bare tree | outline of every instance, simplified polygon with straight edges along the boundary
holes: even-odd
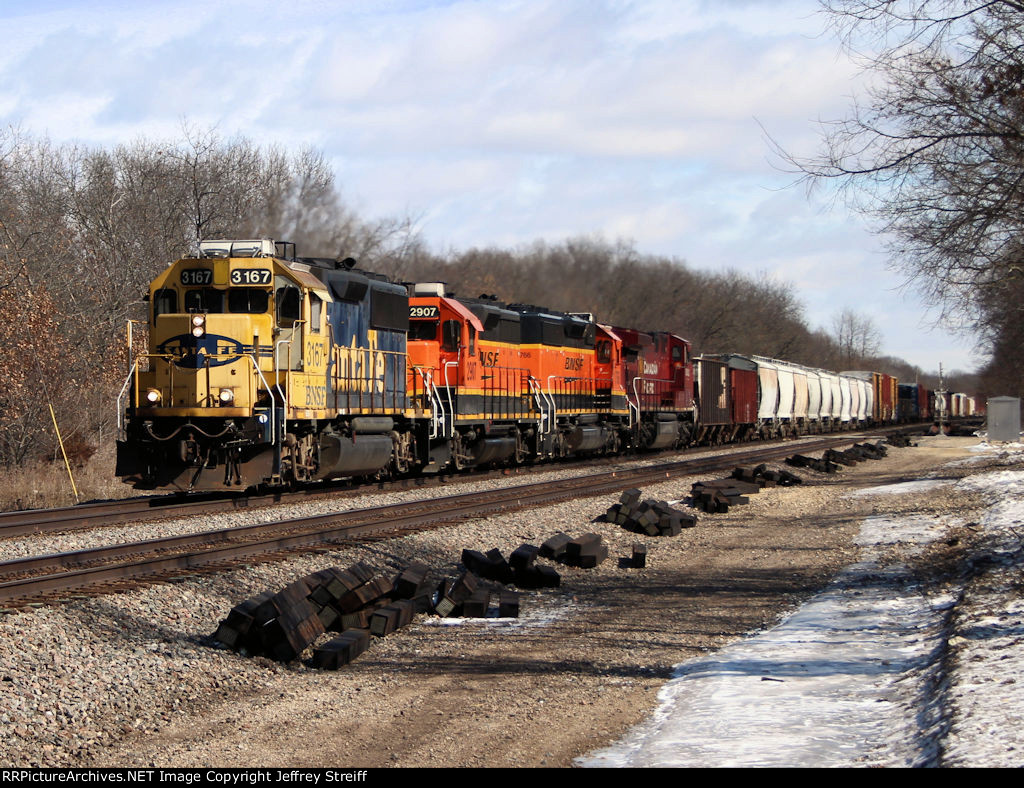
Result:
[[[855,204],[875,218],[878,230],[889,240],[892,265],[938,306],[946,323],[975,330],[998,315],[984,309],[1024,275],[1024,120],[1024,4],[1010,0],[821,0],[822,7],[848,47],[872,75],[872,85],[845,118],[823,124],[823,147],[813,158],[789,157],[811,181],[838,181]]]
[[[881,335],[871,318],[857,313],[847,308],[833,319],[833,338],[838,350],[838,366],[844,369],[852,369],[877,356],[881,346]]]

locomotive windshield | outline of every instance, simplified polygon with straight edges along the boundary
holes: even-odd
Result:
[[[184,296],[184,311],[188,313],[198,312],[219,313],[223,312],[223,291],[213,288],[187,289]]]
[[[262,314],[268,312],[269,302],[269,291],[251,288],[240,288],[227,290],[227,312],[238,314]],[[214,288],[186,289],[184,296],[184,312],[189,313],[199,312],[216,314],[225,312],[225,291]],[[157,306],[157,314],[163,314],[173,310],[164,308],[164,306],[173,307],[174,299],[162,294],[167,291],[161,291],[161,300]]]
[[[408,341],[437,341],[439,324],[439,320],[411,320],[409,326]]]
[[[228,312],[235,313],[262,314],[267,312],[269,304],[269,291],[252,288],[239,288],[228,291]]]

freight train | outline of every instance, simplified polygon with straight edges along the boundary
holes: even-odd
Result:
[[[399,284],[355,267],[355,261],[297,257],[294,244],[260,239],[202,241],[197,256],[172,262],[149,286],[148,351],[130,358],[130,371],[118,399],[117,475],[136,486],[186,491],[285,485],[350,477],[381,477],[579,455],[594,455],[815,433],[897,421],[901,396],[895,378],[875,372],[834,373],[752,355],[692,355],[690,343],[675,334],[601,324],[591,314],[564,313],[529,304],[506,304],[493,297],[457,298],[440,283]]]

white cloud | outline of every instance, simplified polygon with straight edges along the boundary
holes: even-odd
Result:
[[[797,285],[812,317],[855,300],[895,305],[887,290],[900,281],[885,271],[876,240],[840,210],[825,214],[796,191],[773,192],[790,178],[772,167],[763,128],[790,150],[808,152],[818,144],[811,118],[840,115],[857,81],[856,70],[822,31],[813,0],[520,0],[431,2],[427,0],[246,2],[129,4],[109,0],[84,6],[53,1],[4,6],[5,48],[0,54],[0,123],[21,121],[28,131],[107,144],[179,134],[182,116],[195,124],[286,146],[311,143],[323,148],[356,208],[371,216],[408,212],[421,217],[426,240],[440,247],[517,243],[591,233],[634,238],[640,250],[688,259],[694,266],[765,270]],[[913,301],[898,308],[919,316]]]

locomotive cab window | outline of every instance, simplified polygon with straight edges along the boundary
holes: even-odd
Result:
[[[322,300],[315,294],[310,292],[310,328],[315,333],[321,333],[322,315]]]
[[[611,342],[607,340],[599,340],[596,345],[596,355],[598,363],[606,364],[611,362]]]
[[[268,312],[269,300],[269,295],[267,291],[254,288],[235,288],[228,291],[228,311],[232,313],[255,314],[262,314]]]
[[[203,288],[201,289],[190,289],[185,292],[184,301],[185,312],[190,313],[198,312],[213,313],[223,313],[223,291],[212,288]]]
[[[301,305],[300,300],[300,292],[298,288],[293,286],[283,286],[278,288],[275,295],[276,303],[276,318],[278,326],[284,328],[292,327],[300,318]]]
[[[411,320],[409,329],[408,338],[409,341],[437,341],[438,335],[439,322],[427,320]]]
[[[459,321],[455,320],[448,320],[443,323],[442,338],[442,350],[445,352],[458,352],[460,344],[461,332],[461,325]]]
[[[172,314],[177,312],[177,295],[176,290],[165,288],[155,291],[153,299],[153,315],[154,321],[159,316],[163,314]]]

